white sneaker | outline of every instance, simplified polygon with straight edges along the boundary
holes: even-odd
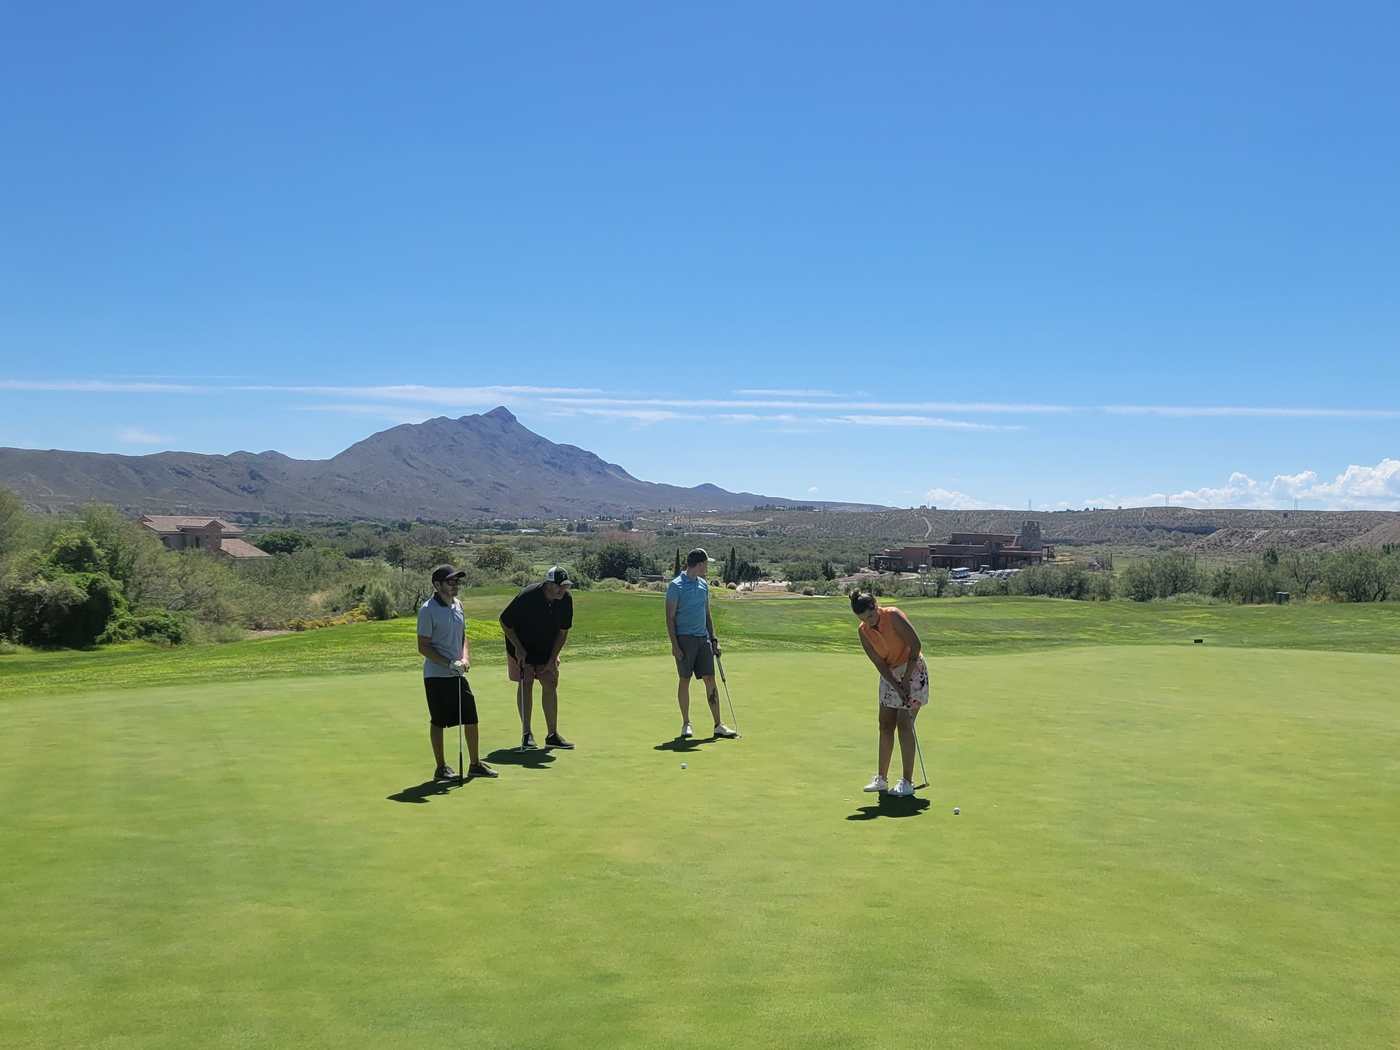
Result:
[[[683,724],[683,728],[681,734],[681,739],[689,739],[693,737],[693,728],[691,723],[687,722]]]
[[[866,792],[883,792],[888,791],[888,783],[885,777],[876,775],[868,785],[862,789]]]
[[[713,734],[716,738],[727,739],[732,739],[737,738],[739,734],[737,732],[723,724],[717,724],[713,730]]]
[[[901,797],[912,796],[914,793],[914,788],[910,780],[901,778],[895,786],[889,792],[892,796]]]

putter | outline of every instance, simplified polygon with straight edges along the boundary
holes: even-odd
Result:
[[[920,743],[919,742],[916,730],[911,722],[911,730],[915,740],[916,748],[924,783],[920,786],[923,788],[929,788],[929,782]]]
[[[465,783],[465,770],[463,762],[463,750],[464,732],[462,686],[463,678],[460,674],[457,678],[458,683],[459,719],[458,723],[459,735],[459,765],[458,772],[459,786]]]
[[[730,707],[731,713],[731,719],[734,723],[733,727],[736,734],[741,736],[737,720],[737,716],[732,703],[732,697],[727,685],[727,680],[720,655],[716,654],[715,660],[724,689],[726,698]]]

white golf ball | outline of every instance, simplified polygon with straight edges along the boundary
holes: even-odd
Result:
[[[684,763],[681,763],[681,768],[684,769],[688,768],[687,763],[682,762]]]
[[[954,815],[956,815],[960,814],[960,808],[958,807],[954,807],[953,810]]]

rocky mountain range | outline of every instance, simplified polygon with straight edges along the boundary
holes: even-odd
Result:
[[[802,507],[810,502],[726,490],[709,483],[687,487],[643,481],[583,448],[553,442],[525,428],[505,406],[485,413],[400,425],[368,437],[327,460],[297,460],[275,451],[221,455],[169,452],[141,456],[0,448],[0,482],[36,509],[56,510],[97,499],[133,512],[304,515],[341,518],[469,520],[490,517],[611,515],[666,508],[689,511],[746,509],[758,504]],[[833,508],[862,509],[852,504],[825,504]]]

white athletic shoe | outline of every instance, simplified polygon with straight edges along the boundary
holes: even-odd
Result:
[[[681,739],[689,739],[693,737],[693,728],[691,723],[687,722],[683,724],[683,728],[681,734]]]
[[[892,796],[901,797],[912,796],[914,793],[914,788],[910,780],[901,778],[895,786],[889,792]]]
[[[739,734],[722,723],[714,726],[713,730],[713,734],[716,738],[727,739],[732,739],[737,738]]]
[[[889,787],[886,778],[882,776],[876,775],[868,785],[862,789],[866,792],[887,792]]]

